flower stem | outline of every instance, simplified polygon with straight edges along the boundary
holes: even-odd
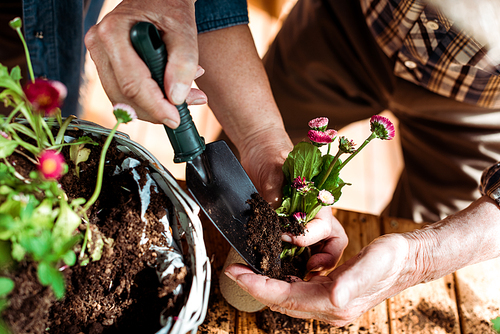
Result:
[[[96,184],[95,190],[91,198],[87,202],[83,208],[85,212],[88,210],[91,205],[95,203],[101,192],[102,184],[104,169],[105,159],[106,153],[110,145],[116,131],[118,127],[122,122],[119,118],[116,124],[108,136],[104,144],[102,149],[100,158]]]
[[[26,57],[27,65],[32,83],[36,82],[35,81],[34,73],[32,65],[28,48],[25,40],[20,28],[16,28],[15,30],[16,30],[23,44]]]
[[[341,154],[343,154],[343,153],[340,149],[335,156],[328,169],[327,172],[319,183],[317,187],[318,189],[322,189],[321,188],[328,178],[332,171]]]
[[[351,160],[372,140],[377,137],[375,133],[372,132],[371,134],[355,152],[354,152],[340,165],[339,170],[340,170]]]

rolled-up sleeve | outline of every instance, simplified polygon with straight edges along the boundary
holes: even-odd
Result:
[[[246,0],[199,0],[195,2],[196,14],[196,20],[198,33],[201,33],[229,27],[242,24],[249,24],[247,3]]]
[[[500,162],[499,162],[485,170],[482,175],[481,180],[480,188],[479,189],[482,195],[486,195],[493,199],[500,205]]]

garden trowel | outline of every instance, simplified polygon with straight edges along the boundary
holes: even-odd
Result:
[[[176,106],[180,115],[180,125],[175,129],[165,128],[174,150],[174,162],[179,163],[186,162],[186,184],[190,192],[207,216],[232,246],[255,272],[260,273],[259,266],[253,252],[248,248],[246,226],[252,212],[250,206],[247,202],[257,190],[237,159],[224,141],[219,141],[206,144],[198,132],[185,102]],[[164,92],[164,76],[167,59],[167,51],[158,31],[153,24],[146,22],[139,22],[133,26],[130,34],[132,43],[136,51],[146,64],[151,72],[152,77]]]

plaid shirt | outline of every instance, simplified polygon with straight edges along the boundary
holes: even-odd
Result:
[[[463,102],[489,108],[500,108],[500,66],[494,64],[487,54],[487,49],[464,31],[458,28],[438,11],[428,6],[421,0],[360,0],[367,23],[378,43],[387,56],[396,60],[394,72],[397,76],[424,87],[433,92]]]

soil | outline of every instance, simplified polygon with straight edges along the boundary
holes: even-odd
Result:
[[[112,246],[106,245],[101,260],[82,266],[76,265],[63,271],[66,280],[67,290],[65,297],[58,302],[50,289],[39,284],[36,273],[36,264],[26,261],[19,264],[15,273],[9,276],[15,280],[15,288],[10,297],[10,306],[2,315],[14,333],[119,333],[130,332],[153,333],[160,329],[160,312],[167,308],[166,316],[178,314],[184,302],[183,294],[176,295],[172,293],[179,283],[190,284],[191,279],[185,266],[159,283],[155,269],[147,264],[155,262],[157,254],[148,248],[152,244],[162,246],[163,225],[159,220],[165,213],[165,208],[173,215],[172,204],[166,195],[151,189],[151,204],[145,214],[150,223],[145,225],[141,218],[140,201],[137,184],[129,172],[113,175],[115,169],[128,155],[118,150],[113,142],[106,156],[105,176],[101,196],[88,212],[90,226],[114,241]],[[81,173],[79,178],[72,174],[72,163],[69,157],[69,149],[65,148],[63,151],[70,170],[61,180],[62,187],[71,199],[82,197],[88,200],[94,191],[100,147],[88,145],[92,152],[88,161],[80,164]],[[11,161],[25,176],[35,167],[23,157],[18,155],[12,157]],[[144,161],[138,169],[140,175],[148,173],[147,165]],[[149,239],[144,245],[139,244],[144,228]],[[99,139],[93,140],[103,142],[105,138]]]
[[[260,268],[263,274],[272,278],[284,280],[290,280],[293,275],[302,278],[306,275],[306,265],[309,255],[307,250],[299,256],[294,257],[292,261],[288,260],[280,260],[280,255],[283,249],[283,244],[281,240],[282,234],[287,232],[296,235],[304,234],[305,226],[292,219],[278,216],[273,208],[256,192],[247,202],[251,205],[252,214],[247,225],[248,238],[247,243],[250,248],[254,253],[260,264]]]

